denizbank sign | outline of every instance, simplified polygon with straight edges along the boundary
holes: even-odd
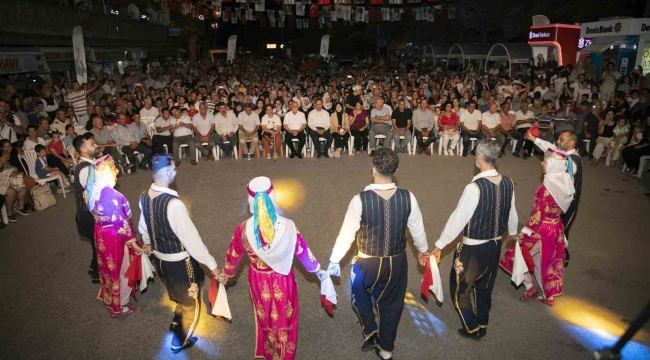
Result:
[[[650,19],[646,18],[636,18],[632,19],[615,19],[597,22],[587,23],[582,23],[581,37],[588,37],[592,38],[604,36],[620,36],[635,35],[650,34]]]

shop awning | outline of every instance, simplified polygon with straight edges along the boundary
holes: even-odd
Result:
[[[487,44],[460,44],[456,43],[451,46],[448,53],[447,59],[461,59],[463,62],[467,60],[486,59],[487,55],[490,50],[491,46]]]
[[[581,53],[600,53],[604,52],[608,48],[613,45],[621,45],[626,44],[626,36],[609,36],[605,37],[601,37],[593,38],[592,43],[588,46],[580,50]]]
[[[511,64],[520,63],[527,63],[532,55],[532,50],[529,44],[525,43],[497,43],[492,46],[487,55],[486,59],[489,61],[507,61]],[[487,62],[485,70],[487,71]]]

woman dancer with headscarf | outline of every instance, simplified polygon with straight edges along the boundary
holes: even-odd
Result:
[[[553,306],[555,302],[554,298],[562,294],[565,253],[564,227],[560,216],[567,210],[573,199],[575,191],[570,173],[573,174],[571,161],[565,152],[548,147],[542,166],[545,173],[543,182],[536,190],[531,216],[526,225],[520,232],[518,237],[525,259],[528,252],[533,264],[527,263],[529,272],[525,273],[523,282],[526,289],[525,294],[519,299],[523,301],[531,299]],[[512,273],[513,269],[515,253],[515,247],[513,243],[508,249],[499,264],[507,273]],[[541,289],[533,284],[531,272],[534,274],[537,284]],[[541,292],[539,296],[534,296]]]
[[[238,266],[245,254],[249,256],[250,262],[248,276],[250,291],[256,319],[256,344],[254,357],[269,360],[291,360],[295,358],[298,332],[298,300],[297,285],[292,267],[294,254],[308,272],[316,273],[321,281],[329,277],[327,271],[321,270],[319,263],[298,231],[292,220],[283,217],[277,214],[274,189],[270,179],[266,177],[256,177],[248,185],[248,202],[252,216],[237,227],[229,247],[223,272],[219,277],[219,281],[225,285],[227,279],[236,275]]]
[[[128,200],[114,188],[118,171],[111,157],[107,155],[96,160],[89,168],[87,186],[84,195],[87,203],[87,207],[95,218],[94,237],[96,244],[97,261],[101,286],[99,292],[98,297],[110,311],[111,318],[129,315],[138,309],[130,303],[130,297],[133,291],[125,274],[132,259],[143,251],[136,239],[134,230],[130,221],[132,214]]]

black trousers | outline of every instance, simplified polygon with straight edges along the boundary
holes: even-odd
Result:
[[[134,152],[136,151],[142,154],[142,159],[140,163],[140,167],[144,167],[144,166],[148,165],[150,159],[152,155],[152,148],[143,142],[139,142],[139,143],[134,150],[129,146],[122,147],[122,152],[126,155],[129,160],[129,162],[135,166],[135,160],[136,160]],[[135,171],[134,167],[131,171]]]
[[[329,130],[325,131],[323,135],[319,135],[316,131],[310,130],[309,134],[311,138],[317,153],[324,154],[328,153],[328,152],[333,140],[333,138]],[[327,139],[324,147],[322,152],[321,150],[321,144],[319,140],[320,137]]]
[[[333,139],[334,141],[334,145],[335,149],[342,149],[347,147],[348,146],[348,142],[350,135],[349,131],[344,135],[339,135],[341,134],[337,132],[332,134]]]
[[[589,158],[591,159],[593,156],[593,152],[596,146],[598,135],[592,134],[590,139],[587,139],[584,132],[583,132],[578,135],[578,142],[577,147],[581,154],[586,153],[586,149],[585,140],[590,140],[589,143]]]
[[[531,141],[524,138],[524,136],[529,129],[530,128],[521,128],[515,130],[512,135],[513,139],[517,140],[517,142],[514,153],[519,153],[522,147],[526,153],[530,154],[532,150],[534,143]]]
[[[301,153],[306,141],[306,135],[304,131],[299,131],[297,135],[295,136],[290,132],[286,132],[285,137],[285,142],[289,148],[291,153],[294,154],[299,154]],[[291,141],[294,139],[298,139],[298,147],[296,148],[294,147],[294,143]]]
[[[475,138],[479,140],[479,141],[484,138],[483,132],[479,131],[474,135],[470,134],[470,133],[463,129],[461,131],[461,136],[463,144],[463,156],[467,155],[470,149],[470,142],[471,144],[470,138],[474,137]]]
[[[423,150],[429,147],[431,143],[435,142],[436,140],[435,133],[431,130],[430,130],[428,138],[425,142],[423,139],[423,136],[421,131],[414,129],[414,133],[418,147],[418,148]]]
[[[198,325],[201,309],[201,294],[200,290],[204,277],[204,273],[197,261],[192,258],[174,262],[168,262],[155,258],[153,261],[158,273],[166,286],[170,300],[177,303],[173,321],[178,324],[173,332],[172,347],[180,347],[186,344],[192,335]],[[191,286],[196,288],[195,296],[191,296],[188,292]]]
[[[501,240],[491,240],[479,245],[471,245],[459,244],[455,252],[450,277],[450,291],[454,305],[459,313],[464,329],[469,333],[473,333],[482,328],[487,328],[491,306],[491,295],[497,274],[501,248]],[[473,307],[471,301],[472,293],[475,303]]]
[[[565,213],[561,217],[562,222],[564,226],[564,233],[566,238],[569,238],[569,232],[571,227],[573,223],[578,209],[579,199],[577,200],[574,199]]]
[[[68,176],[70,173],[69,168],[57,157],[53,155],[49,154],[46,157],[48,165],[53,168],[57,168],[64,174],[62,175]]]
[[[167,145],[167,147],[169,154],[173,154],[173,136],[154,135],[152,138],[152,146],[153,154],[164,154],[165,152],[163,145]]]
[[[366,130],[362,131],[358,129],[351,129],[350,132],[354,138],[354,146],[356,151],[367,151],[368,145],[368,141],[369,141],[367,132]]]
[[[406,292],[408,264],[406,251],[399,255],[390,257],[356,258],[352,265],[352,304],[358,315],[362,326],[362,332],[365,338],[370,337],[373,333],[378,332],[380,349],[389,352],[393,351],[398,327],[404,306],[404,300]],[[379,317],[379,328],[375,319],[375,308]]]
[[[94,230],[95,220],[92,214],[88,211],[79,211],[78,209],[75,219],[79,236],[83,241],[87,240],[90,242],[92,251],[92,259],[89,268],[91,275],[93,279],[99,279],[99,273],[98,271],[97,256],[94,235]]]

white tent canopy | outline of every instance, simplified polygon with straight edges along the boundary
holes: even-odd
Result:
[[[487,72],[487,62],[492,61],[508,61],[510,65],[515,64],[525,64],[532,56],[532,50],[529,44],[525,43],[495,43],[490,49],[487,54],[486,59],[485,69]]]

